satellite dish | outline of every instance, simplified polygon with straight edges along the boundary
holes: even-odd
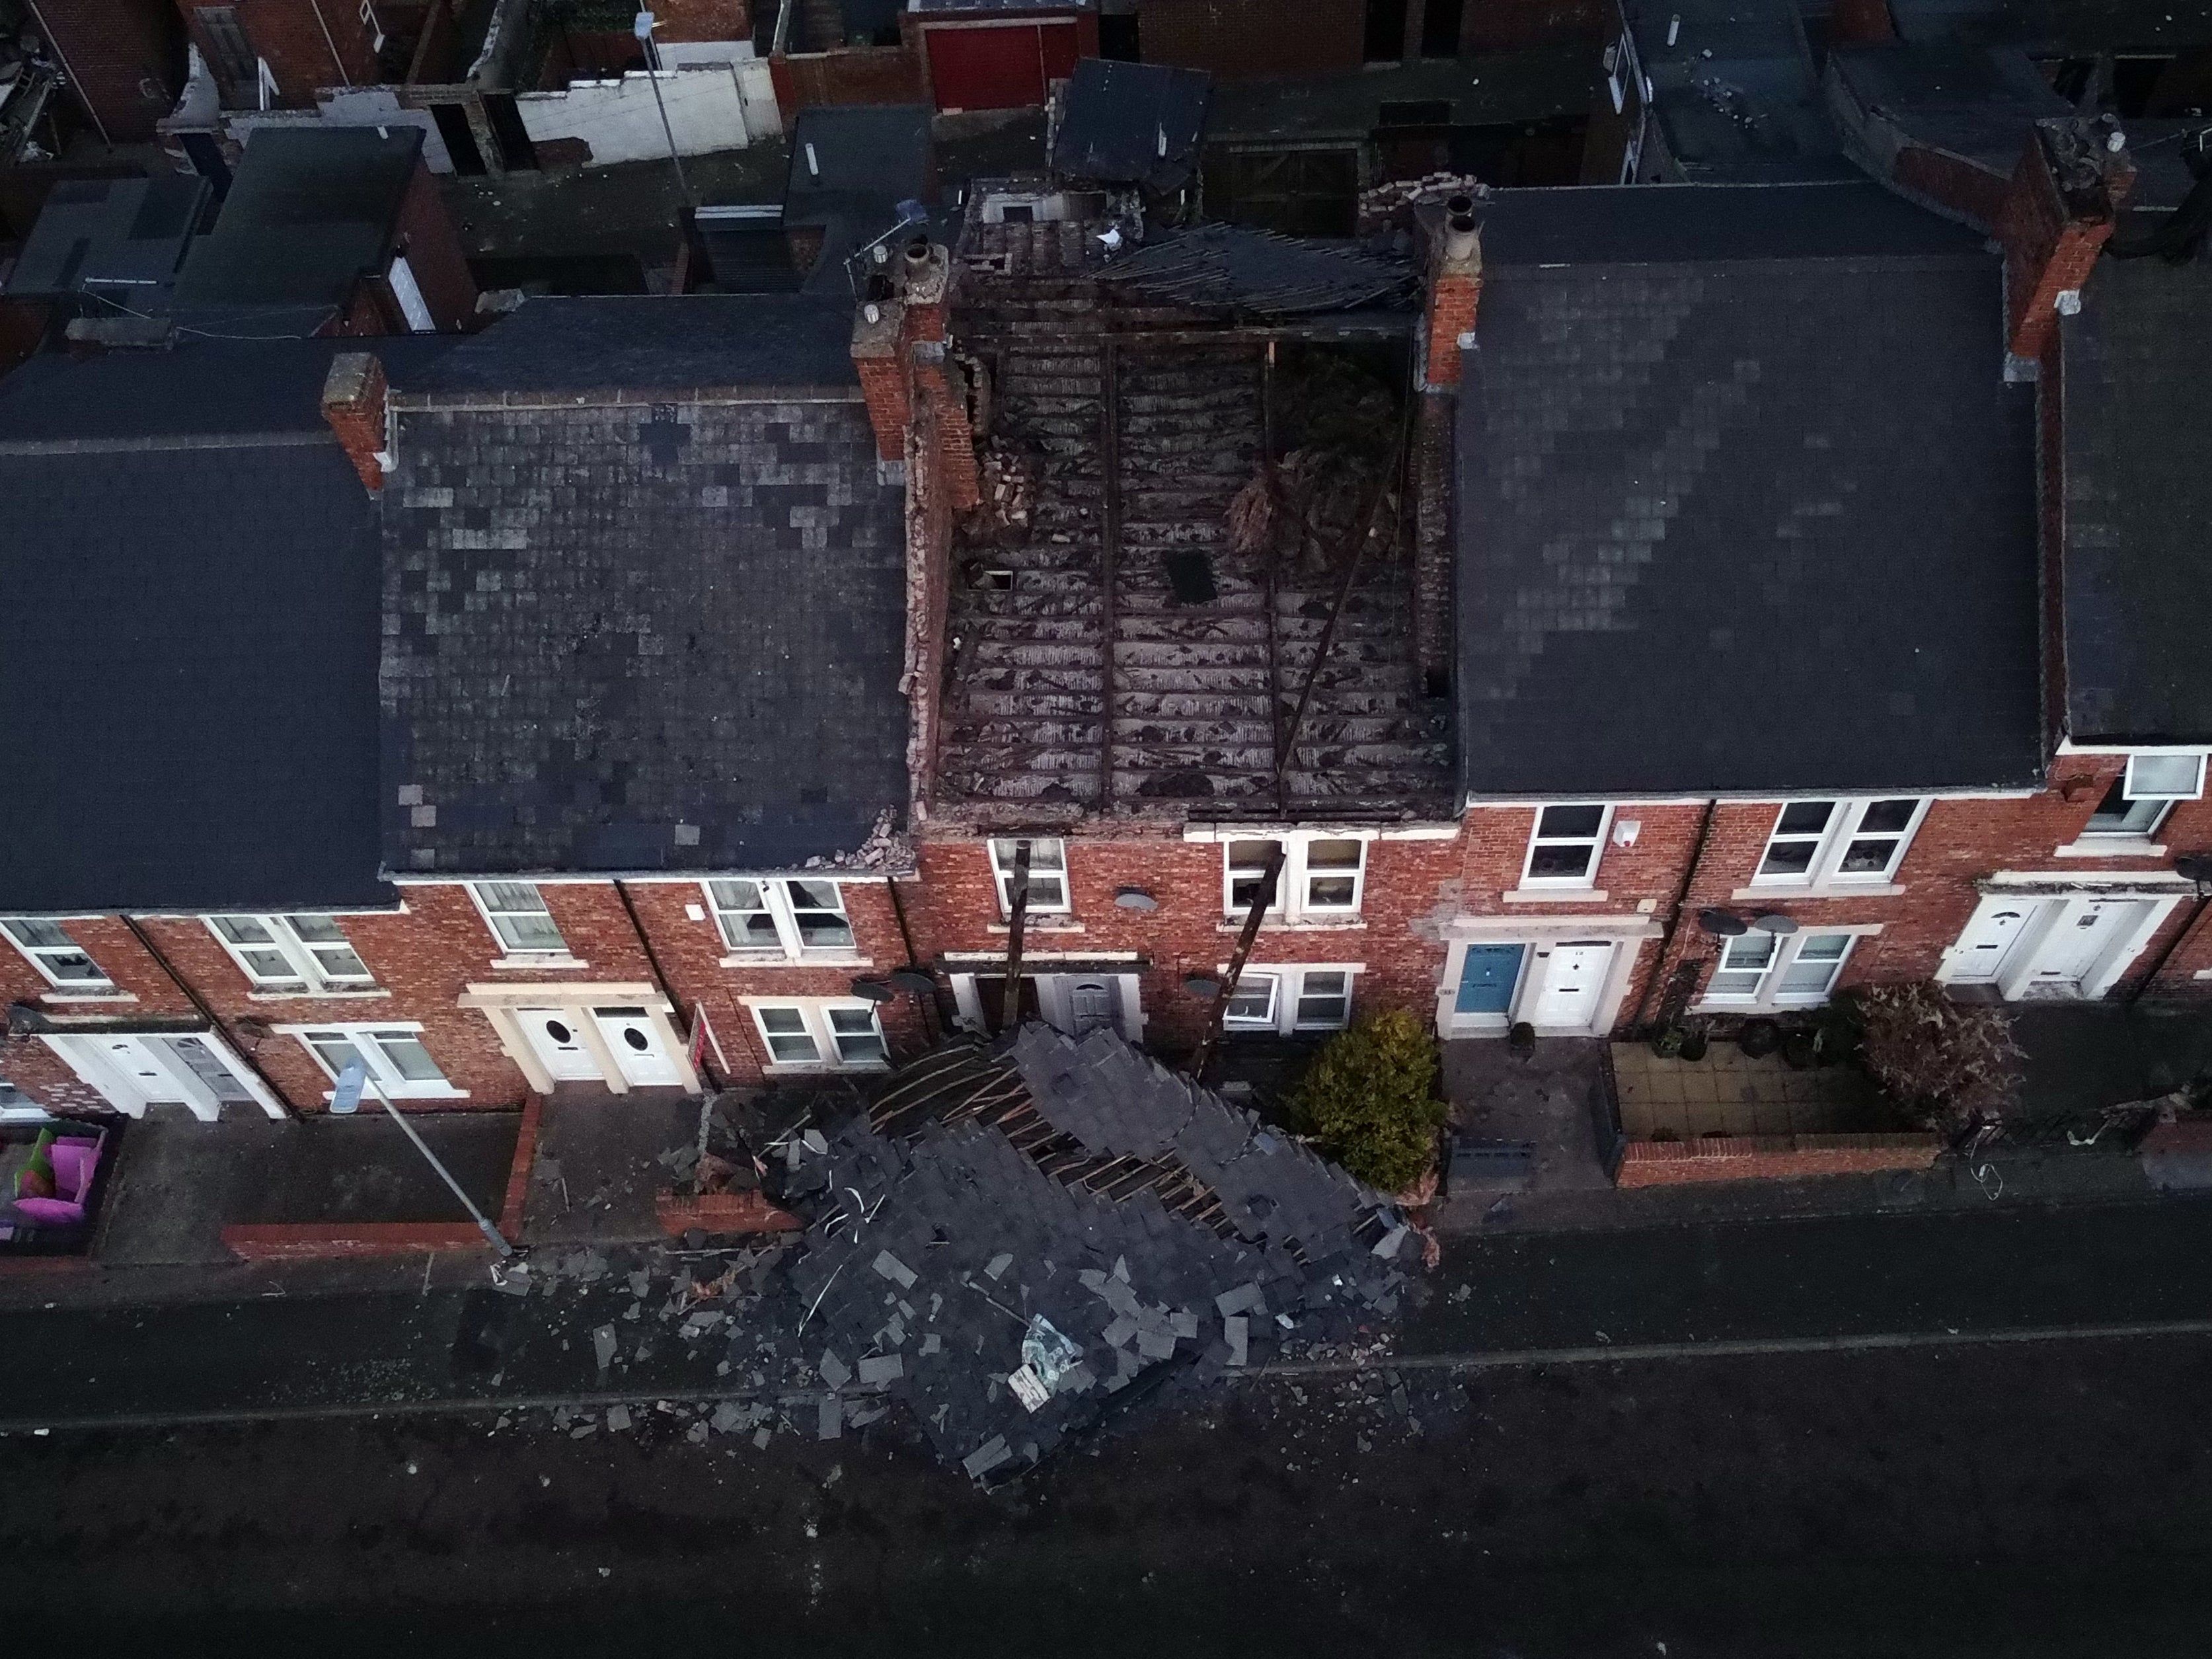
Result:
[[[1116,890],[1114,902],[1118,907],[1136,911],[1152,911],[1157,908],[1157,900],[1151,893],[1139,887],[1121,887]]]
[[[1205,975],[1190,975],[1183,982],[1183,989],[1191,994],[1206,999],[1211,999],[1218,995],[1221,988],[1218,980]]]
[[[856,977],[850,981],[850,992],[854,995],[873,1002],[888,1002],[895,999],[897,993],[887,980],[866,977]]]
[[[1769,913],[1754,916],[1750,922],[1752,927],[1773,935],[1789,935],[1798,932],[1800,925],[1794,918],[1777,913]]]
[[[2179,856],[2173,863],[2177,873],[2195,883],[2212,883],[2212,854],[2197,853]]]
[[[937,981],[927,972],[910,968],[894,970],[888,976],[889,983],[902,991],[918,995],[933,994]]]
[[[1711,936],[1726,938],[1740,936],[1747,931],[1747,925],[1742,919],[1725,909],[1716,908],[1701,909],[1697,919],[1699,930]]]

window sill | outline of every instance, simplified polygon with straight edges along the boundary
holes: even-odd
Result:
[[[719,958],[718,965],[726,969],[756,968],[779,968],[869,969],[875,965],[872,958],[853,954],[790,957],[781,952],[762,954],[732,953]]]
[[[465,1100],[471,1098],[470,1092],[453,1089],[449,1086],[442,1088],[417,1087],[402,1091],[385,1086],[381,1091],[395,1104],[416,1100]],[[362,1097],[362,1109],[366,1109],[376,1103],[377,1088],[364,1087]],[[335,1098],[335,1091],[324,1091],[320,1097],[326,1104]]]
[[[1901,896],[1908,890],[1906,886],[1892,882],[1858,884],[1832,882],[1810,885],[1753,885],[1735,890],[1729,894],[1730,902],[1751,902]]]
[[[43,1002],[56,1004],[70,1004],[87,1003],[126,1005],[137,1003],[140,1000],[136,994],[115,990],[73,992],[54,989],[42,994],[40,1000]]]
[[[1080,934],[1088,932],[1086,924],[1075,921],[1047,921],[1035,919],[1038,913],[1032,912],[1024,922],[1024,934],[1041,933],[1060,933]],[[987,932],[996,934],[1010,934],[1010,924],[1004,921],[987,923]],[[1064,913],[1047,912],[1048,916]]]
[[[1311,918],[1292,921],[1263,918],[1261,927],[1261,933],[1352,932],[1366,930],[1368,924],[1362,917],[1324,919]],[[1231,935],[1241,933],[1245,922],[1239,919],[1217,924],[1216,933]]]
[[[2054,858],[2163,858],[2168,851],[2166,845],[2150,841],[2148,837],[2122,835],[2084,836],[2075,842],[2054,848]]]
[[[489,966],[495,971],[528,971],[556,970],[588,968],[588,962],[568,956],[548,956],[540,957],[509,957],[493,961]]]
[[[1692,1006],[1687,1012],[1695,1015],[1736,1015],[1754,1017],[1808,1012],[1826,1006],[1831,999],[1827,994],[1816,999],[1804,1000],[1755,1001],[1702,1000]]]
[[[762,1070],[764,1076],[779,1076],[817,1074],[885,1073],[890,1069],[888,1060],[860,1063],[803,1062],[771,1062],[763,1063]]]
[[[1500,902],[1506,903],[1602,903],[1609,899],[1608,890],[1589,888],[1571,888],[1525,887],[1501,892]]]
[[[248,1000],[258,1002],[285,1002],[314,1000],[388,1000],[393,994],[382,988],[308,989],[303,987],[296,991],[263,989],[248,992]]]

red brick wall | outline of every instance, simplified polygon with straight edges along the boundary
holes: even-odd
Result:
[[[67,1001],[9,940],[0,938],[0,1005],[24,1003],[61,1022],[73,1016],[95,1019],[121,1016],[196,1016],[191,1003],[118,918],[68,919],[61,924],[120,991],[136,998],[137,1001]],[[79,1081],[67,1065],[35,1036],[0,1036],[0,1074],[40,1104],[58,1109],[104,1109],[108,1104],[98,1092]]]
[[[1616,13],[1601,0],[1469,0],[1463,11],[1459,50],[1463,54],[1513,52],[1577,39],[1589,39],[1595,56],[1601,36],[1619,25]],[[1418,46],[1418,34],[1408,38]]]
[[[747,0],[655,0],[655,40],[671,44],[750,40],[753,31]]]
[[[1915,146],[1906,146],[1897,154],[1892,175],[1899,185],[1920,192],[1968,216],[1984,229],[1995,226],[2002,212],[2008,188],[2007,180],[1960,159]]]
[[[1025,954],[1141,951],[1152,959],[1140,986],[1146,1043],[1170,1051],[1194,1047],[1205,1029],[1212,1005],[1182,989],[1187,975],[1215,975],[1235,948],[1237,925],[1224,917],[1223,846],[1174,838],[1070,838],[1067,848],[1072,915],[1032,915],[1025,937]],[[1263,927],[1251,959],[1257,963],[1365,963],[1354,985],[1354,1014],[1390,1006],[1425,1016],[1431,1010],[1443,958],[1440,929],[1459,871],[1460,850],[1455,841],[1382,841],[1370,843],[1360,927]],[[979,840],[928,841],[921,849],[921,888],[909,901],[920,947],[931,962],[947,951],[1004,952],[1006,948],[986,844]],[[1142,913],[1115,905],[1114,894],[1121,886],[1139,886],[1155,896],[1158,908]],[[989,974],[991,967],[956,964],[957,971]],[[1054,972],[1049,963],[1036,962],[1035,972]]]
[[[1278,0],[1140,0],[1138,45],[1144,62],[1206,70],[1223,78],[1307,73],[1359,67],[1364,54],[1365,0],[1310,0],[1288,13]]]
[[[418,161],[400,210],[395,252],[404,255],[441,332],[473,330],[479,321],[476,309],[478,294],[453,222],[427,166]]]
[[[1475,330],[1480,287],[1480,277],[1462,272],[1437,272],[1431,279],[1427,311],[1427,378],[1431,386],[1456,386],[1462,379],[1462,355],[1458,342],[1461,335]]]
[[[1939,1139],[1931,1133],[1850,1134],[1708,1137],[1678,1142],[1630,1141],[1615,1178],[1620,1188],[1753,1179],[1780,1179],[1897,1170],[1926,1170],[1942,1149]]]
[[[374,37],[359,15],[359,7],[339,0],[320,0],[320,18],[312,0],[234,0],[240,24],[252,48],[267,64],[277,84],[282,107],[313,108],[316,88],[348,84],[376,85],[382,78],[371,46]],[[194,0],[177,0],[188,25],[194,25]],[[214,58],[195,26],[192,32],[204,53]]]
[[[819,104],[914,103],[927,100],[927,90],[919,54],[908,46],[895,47],[871,47],[774,57],[770,67],[778,102],[787,121],[799,108]]]
[[[185,60],[183,27],[166,0],[40,0],[38,16],[65,60],[76,94],[113,143],[147,143],[155,138],[155,124],[169,109],[182,89]]]
[[[686,1024],[703,1009],[727,1064],[726,1072],[710,1043],[703,1059],[724,1083],[757,1083],[769,1059],[744,996],[852,999],[851,984],[855,976],[879,977],[904,964],[907,957],[886,882],[845,882],[841,890],[863,966],[758,965],[724,968],[720,963],[728,952],[700,884],[686,880],[629,883],[628,890]],[[929,1046],[922,1015],[911,995],[878,1006],[879,1018],[895,1059],[908,1058]],[[708,912],[703,921],[692,921],[685,912],[693,904]]]
[[[2108,205],[2092,215],[2068,204],[2054,181],[2039,132],[2031,132],[1999,214],[1995,234],[2006,252],[2008,349],[2018,356],[2039,360],[2057,332],[2056,299],[2060,291],[2081,289],[2114,225]]]

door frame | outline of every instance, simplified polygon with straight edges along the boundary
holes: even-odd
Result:
[[[2121,877],[2106,884],[2058,875],[2047,885],[1984,885],[1976,908],[1951,944],[1944,948],[1936,976],[1939,982],[1953,983],[1966,957],[1961,944],[1985,908],[1995,904],[2032,906],[2034,909],[1991,980],[1966,982],[1991,985],[2004,1001],[2017,1001],[2034,981],[2034,969],[2045,948],[2083,905],[2093,902],[2127,902],[2143,907],[2131,927],[2124,924],[2079,982],[2078,1000],[2101,1000],[2134,963],[2183,899],[2194,890],[2177,877],[2172,884],[2153,884],[2136,876]]]
[[[1113,963],[1086,970],[1074,970],[1047,962],[1033,969],[1025,964],[1022,976],[1035,986],[1038,1017],[1054,1030],[1069,1033],[1073,1023],[1069,995],[1075,981],[1105,980],[1114,983],[1117,998],[1115,1029],[1131,1043],[1140,1043],[1146,1021],[1142,1006],[1140,971],[1133,964]],[[975,971],[954,970],[947,973],[955,1001],[957,1023],[973,1032],[987,1032],[988,1025]],[[1003,978],[1004,963],[1000,963],[998,975],[989,976]]]
[[[1554,946],[1571,943],[1611,942],[1615,947],[1589,1024],[1574,1028],[1537,1028],[1540,1036],[1606,1036],[1612,1033],[1643,955],[1644,942],[1659,938],[1662,931],[1651,918],[1633,915],[1593,916],[1461,916],[1445,929],[1446,952],[1437,984],[1436,1030],[1443,1039],[1502,1036],[1532,1011],[1541,988],[1541,966]],[[1506,1014],[1458,1014],[1455,1005],[1467,949],[1471,945],[1520,944],[1527,946]]]
[[[144,1041],[151,1037],[195,1036],[207,1045],[268,1117],[282,1120],[291,1114],[215,1029],[198,1030],[76,1030],[41,1033],[42,1039],[80,1080],[96,1091],[118,1111],[133,1118],[143,1117],[148,1105],[155,1102],[134,1077],[122,1072],[98,1047],[122,1037],[142,1044],[155,1066],[177,1085],[177,1096],[197,1119],[211,1122],[218,1118],[222,1103],[190,1068],[171,1063]]]
[[[548,1096],[556,1086],[516,1016],[524,1008],[558,1008],[599,1063],[603,1085],[617,1096],[633,1089],[599,1027],[592,1011],[598,1006],[641,1006],[653,1024],[687,1093],[700,1093],[701,1086],[687,1042],[673,1021],[674,1007],[669,998],[653,985],[633,982],[540,982],[523,984],[469,983],[457,1000],[457,1006],[477,1009],[485,1016],[507,1058],[519,1068],[532,1092]]]

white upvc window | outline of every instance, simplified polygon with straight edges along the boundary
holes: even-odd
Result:
[[[526,882],[483,881],[467,884],[470,890],[500,944],[513,956],[566,956],[570,953],[538,885]]]
[[[335,1083],[350,1062],[360,1061],[368,1079],[393,1098],[453,1097],[458,1095],[421,1040],[421,1025],[410,1023],[366,1024],[337,1024],[287,1028],[301,1041]]]
[[[881,1069],[888,1064],[888,1048],[874,1004],[862,1001],[806,999],[784,1001],[749,1000],[748,1005],[773,1066],[824,1069]]]
[[[1594,887],[1611,811],[1610,806],[1595,804],[1560,804],[1539,808],[1528,846],[1521,884],[1523,889],[1548,887],[1584,889]]]
[[[1072,909],[1072,899],[1066,877],[1065,842],[1058,837],[1030,837],[1026,910],[1031,913],[1068,914]],[[1021,838],[991,840],[989,849],[1001,916],[1012,916],[1012,884]]]
[[[1283,1035],[1344,1029],[1350,1022],[1353,980],[1358,969],[1347,965],[1308,966],[1286,965],[1247,966],[1227,993],[1223,1022],[1225,1030],[1266,1030]]]
[[[726,945],[732,952],[789,960],[850,957],[856,946],[838,882],[816,878],[737,878],[709,880],[703,884]]]
[[[1704,994],[1707,1006],[1753,1008],[1810,1007],[1826,1002],[1849,956],[1856,936],[1851,933],[1809,931],[1781,936],[1756,929],[1728,939]]]
[[[1754,886],[1798,887],[1884,884],[1893,878],[1929,807],[1925,797],[1795,800],[1782,804],[1752,880]]]
[[[1224,912],[1231,921],[1243,921],[1261,889],[1270,855],[1279,847],[1284,857],[1267,915],[1289,921],[1357,918],[1364,899],[1365,839],[1320,834],[1267,838],[1255,837],[1230,839],[1224,845]]]
[[[216,915],[205,918],[210,927],[258,988],[351,989],[372,986],[374,978],[336,921],[322,915]]]
[[[40,974],[56,987],[72,991],[94,992],[112,989],[112,982],[60,922],[38,918],[0,918],[0,928]]]
[[[2203,798],[2206,757],[2203,751],[2138,752],[2129,756],[2121,776],[2111,786],[2084,827],[2083,836],[2146,838],[2155,833],[2177,801]]]

